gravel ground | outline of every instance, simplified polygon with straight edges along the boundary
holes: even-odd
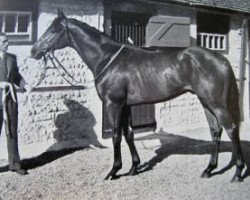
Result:
[[[7,171],[6,160],[0,160],[0,200],[31,200],[44,199],[48,200],[89,199],[93,200],[110,199],[128,200],[141,199],[145,200],[150,199],[223,199],[231,200],[240,199],[249,199],[250,193],[250,180],[249,175],[250,159],[250,142],[243,139],[243,148],[247,166],[243,172],[245,178],[243,183],[229,183],[235,171],[235,167],[228,167],[231,158],[230,147],[230,143],[226,141],[222,142],[219,160],[219,165],[212,177],[208,179],[201,179],[200,175],[207,165],[210,157],[211,147],[211,141],[197,138],[195,133],[192,138],[185,135],[176,135],[163,133],[159,134],[146,135],[147,139],[143,138],[138,138],[136,143],[141,160],[142,173],[133,177],[124,175],[129,171],[131,164],[131,159],[129,151],[126,145],[122,145],[123,167],[119,172],[121,176],[120,179],[104,181],[104,178],[111,168],[113,160],[113,152],[112,148],[106,148],[98,149],[90,148],[84,149],[64,150],[56,152],[45,153],[36,157],[23,160],[22,164],[29,169],[29,174],[25,176],[21,176],[15,173]],[[154,141],[156,135],[160,140],[161,145],[146,145],[149,140]]]

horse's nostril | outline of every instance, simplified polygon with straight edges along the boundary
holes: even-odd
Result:
[[[36,59],[41,59],[42,57],[42,53],[38,51],[34,48],[32,48],[30,52],[30,57]]]

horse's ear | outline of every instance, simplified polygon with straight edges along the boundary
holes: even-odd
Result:
[[[58,9],[58,17],[62,19],[65,19],[66,17],[62,10]]]

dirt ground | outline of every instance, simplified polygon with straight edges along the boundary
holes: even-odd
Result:
[[[113,160],[113,152],[112,148],[93,148],[66,150],[56,152],[44,153],[36,157],[26,159],[22,161],[23,166],[29,169],[29,174],[25,176],[21,176],[15,173],[7,171],[7,160],[1,160],[0,165],[0,200],[35,200],[39,199],[54,200],[82,199],[101,200],[117,199],[121,200],[173,199],[226,199],[239,200],[249,199],[250,193],[250,141],[243,138],[242,142],[246,163],[246,167],[243,172],[244,182],[240,183],[229,183],[235,171],[235,167],[229,166],[231,155],[231,149],[230,142],[226,141],[222,142],[219,160],[219,165],[211,178],[205,179],[199,177],[207,165],[210,157],[211,147],[211,143],[208,135],[200,137],[198,133],[177,135],[179,134],[159,133],[161,134],[151,134],[137,137],[136,143],[141,160],[141,174],[134,176],[125,176],[131,165],[131,159],[129,151],[126,145],[122,145],[123,167],[119,172],[120,179],[104,181],[104,178],[111,168]],[[154,142],[157,137],[161,143]]]

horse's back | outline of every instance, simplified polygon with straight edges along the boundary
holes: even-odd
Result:
[[[123,91],[123,95],[127,97],[127,103],[131,104],[144,103],[152,103],[170,99],[186,92],[190,91],[205,99],[206,98],[211,99],[215,96],[220,96],[226,91],[230,83],[230,77],[234,75],[229,63],[225,57],[218,53],[198,47],[190,47],[188,48],[168,48],[150,51],[144,49],[134,48],[125,49],[120,59],[108,75],[107,80],[113,79],[108,85],[110,85],[110,91],[112,90],[116,91],[115,94],[119,91]],[[228,94],[224,94],[224,99]],[[216,97],[212,99],[216,101]]]
[[[184,92],[185,80],[182,79],[182,76],[188,76],[188,72],[181,66],[182,64],[180,61],[180,54],[185,49],[171,48],[164,49],[148,50],[147,49],[131,51],[126,60],[125,64],[120,67],[125,68],[127,79],[128,102],[132,104],[135,103],[145,102],[150,103],[159,101],[166,100]]]

